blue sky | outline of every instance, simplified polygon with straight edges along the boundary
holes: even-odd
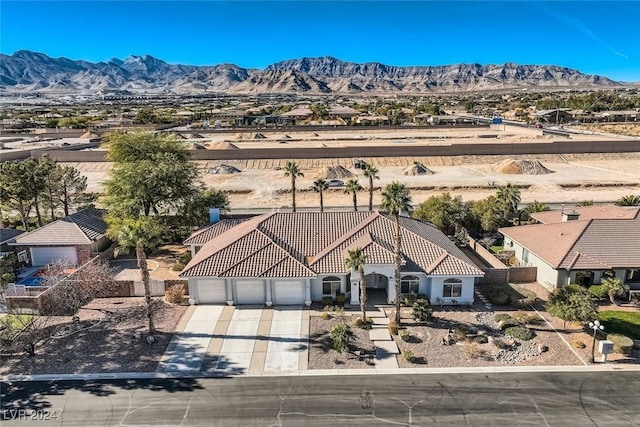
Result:
[[[149,54],[171,63],[202,65],[233,63],[243,67],[260,68],[284,59],[330,55],[343,60],[358,62],[376,61],[391,65],[440,65],[460,63],[492,64],[510,62],[525,64],[551,64],[576,68],[585,73],[605,75],[616,80],[640,81],[640,32],[637,28],[640,15],[640,2],[634,1],[424,1],[393,2],[379,1],[219,1],[57,1],[0,1],[0,52],[10,54],[21,49],[43,52],[50,56],[97,61]]]

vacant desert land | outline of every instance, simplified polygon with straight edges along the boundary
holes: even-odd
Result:
[[[618,154],[580,154],[521,156],[516,158],[504,156],[404,157],[361,158],[379,168],[379,178],[373,185],[379,188],[397,179],[411,187],[414,204],[418,204],[430,196],[445,191],[460,195],[466,200],[481,199],[495,192],[495,187],[509,182],[521,186],[522,202],[527,203],[536,200],[548,203],[575,203],[585,200],[600,202],[613,201],[627,194],[640,194],[640,153]],[[415,145],[471,142],[505,144],[536,141],[544,144],[556,140],[536,129],[499,126],[495,128],[458,128],[431,130],[418,129],[325,131],[319,132],[300,131],[284,133],[273,132],[253,133],[186,134],[187,140],[209,149],[226,148],[231,144],[239,149],[253,147],[275,147],[287,151],[302,147],[361,145]],[[206,186],[230,192],[232,208],[241,209],[257,208],[266,209],[288,208],[291,202],[290,179],[284,176],[283,168],[287,160],[262,159],[257,160],[201,161],[197,162]],[[300,207],[317,208],[319,203],[319,195],[309,190],[314,180],[327,177],[325,167],[340,165],[353,174],[365,188],[368,184],[360,169],[356,169],[351,158],[338,159],[312,159],[296,160],[305,176],[297,179],[297,203]],[[536,175],[500,173],[495,163],[509,159],[537,160],[552,173]],[[90,191],[101,192],[103,182],[107,179],[111,165],[107,163],[70,163],[87,176]],[[327,190],[325,197],[325,207],[352,207],[352,197],[340,188]],[[434,174],[415,175],[405,173],[418,161]],[[228,174],[214,174],[211,169],[221,164],[236,167],[241,172]],[[572,135],[570,139],[617,139],[609,135]],[[369,202],[366,190],[358,194],[358,204],[363,207]],[[380,204],[380,195],[378,191],[374,196],[374,204]]]

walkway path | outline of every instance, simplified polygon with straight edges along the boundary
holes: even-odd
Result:
[[[399,368],[396,356],[399,352],[398,346],[390,335],[388,326],[390,321],[381,307],[366,314],[373,319],[373,324],[372,328],[369,332],[369,336],[376,350],[375,361],[376,369],[397,369]]]

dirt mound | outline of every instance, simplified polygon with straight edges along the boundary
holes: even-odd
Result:
[[[99,138],[99,135],[96,134],[91,132],[87,132],[85,133],[78,138],[85,139],[94,139]]]
[[[494,164],[491,168],[492,171],[498,172],[504,174],[518,174],[535,175],[548,174],[553,172],[545,167],[540,161],[536,160],[525,159],[523,160],[507,159]]]
[[[210,174],[231,174],[238,173],[242,172],[239,169],[229,165],[223,164],[222,164],[212,167],[209,171]]]
[[[414,165],[405,169],[404,171],[404,175],[431,175],[435,173],[429,169],[423,165],[424,164],[418,162],[414,162]]]
[[[233,149],[239,149],[238,147],[233,144],[229,142],[217,142],[219,143],[211,144],[209,147],[212,149],[224,150]]]
[[[330,166],[323,168],[317,178],[328,179],[334,179],[349,178],[355,176],[354,174],[342,166],[338,165]]]

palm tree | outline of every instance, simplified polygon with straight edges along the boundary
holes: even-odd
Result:
[[[353,201],[354,211],[357,211],[357,191],[359,191],[363,189],[363,188],[356,179],[349,179],[345,184],[345,193],[351,193],[352,195]]]
[[[287,177],[291,177],[292,201],[292,211],[296,213],[296,179],[299,177],[304,177],[304,175],[301,171],[297,163],[288,160],[284,168],[285,171],[284,176]]]
[[[535,200],[523,209],[518,211],[519,212],[518,221],[518,225],[521,225],[521,220],[524,213],[529,222],[530,222],[532,213],[548,211],[549,209],[547,205],[541,202]]]
[[[348,256],[345,260],[346,267],[353,271],[357,271],[360,277],[360,305],[362,313],[362,321],[366,323],[366,301],[367,297],[366,290],[366,280],[364,272],[364,266],[367,257],[361,248],[357,248],[348,251]]]
[[[400,302],[401,280],[400,272],[401,260],[401,234],[400,230],[399,217],[402,212],[411,210],[411,197],[407,186],[396,181],[386,185],[382,193],[382,198],[381,209],[393,215],[395,222],[395,243],[394,247],[395,269],[395,291],[396,295],[395,302],[396,309],[395,320],[399,327],[401,322],[400,311]]]
[[[315,181],[314,182],[312,186],[312,190],[319,193],[320,197],[320,212],[323,212],[323,194],[324,190],[328,189],[328,185],[326,181],[323,179],[319,179]]]
[[[365,162],[364,175],[369,181],[369,211],[372,211],[373,203],[373,179],[380,179],[378,175],[378,169],[371,164]]]
[[[137,260],[137,264],[140,271],[144,288],[146,308],[146,313],[148,320],[149,335],[153,335],[156,331],[153,319],[153,313],[151,296],[150,291],[150,274],[148,268],[145,249],[151,249],[155,247],[159,244],[162,231],[156,217],[122,218],[109,216],[105,218],[108,225],[107,235],[111,238],[118,242],[121,247],[126,251],[131,249],[135,249]]]
[[[634,195],[625,195],[616,201],[615,204],[618,206],[640,206],[640,196]]]
[[[498,205],[502,211],[503,215],[503,221],[508,222],[510,216],[517,212],[520,201],[520,191],[517,186],[510,183],[507,184],[498,188],[496,192],[496,198]]]

